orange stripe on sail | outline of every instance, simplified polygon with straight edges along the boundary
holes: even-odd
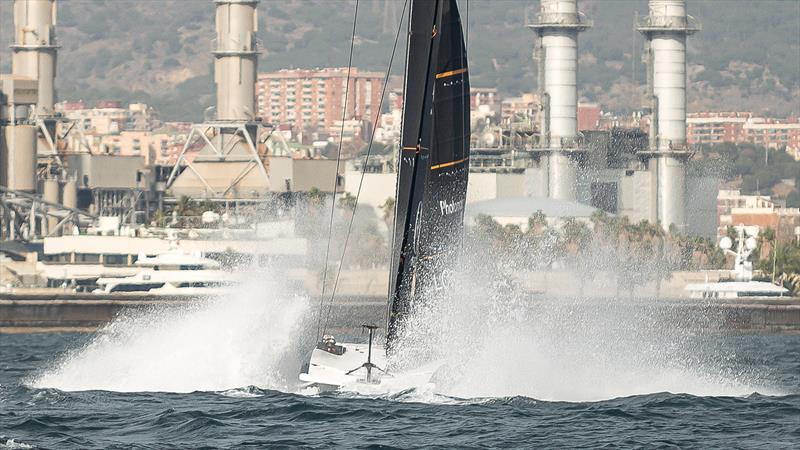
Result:
[[[458,69],[436,74],[436,79],[444,78],[456,75],[463,73],[464,73],[468,70],[465,68],[461,68],[463,69]]]
[[[456,165],[464,162],[469,158],[465,158],[445,163],[444,163],[431,166],[431,170],[434,170],[448,167]]]

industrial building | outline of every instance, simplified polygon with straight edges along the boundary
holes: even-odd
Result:
[[[100,216],[115,215],[124,223],[146,223],[154,210],[183,196],[227,203],[265,203],[276,195],[313,189],[355,191],[363,169],[359,160],[337,173],[337,164],[314,153],[299,155],[288,147],[276,123],[340,129],[345,69],[293,70],[257,75],[259,48],[257,21],[258,0],[214,0],[216,31],[212,52],[217,105],[208,111],[205,122],[192,125],[177,158],[170,149],[176,144],[163,135],[142,132],[137,124],[157,121],[143,105],[112,105],[90,113],[86,108],[65,108],[62,116],[55,110],[56,0],[14,0],[13,73],[2,77],[0,179],[4,195],[2,222],[3,237],[28,239],[82,229]],[[472,98],[481,123],[474,126],[469,202],[502,198],[545,198],[568,205],[576,202],[613,213],[707,235],[714,231],[715,180],[687,178],[686,167],[693,141],[687,137],[686,88],[686,38],[701,27],[687,12],[685,0],[649,0],[649,14],[635,25],[645,37],[644,57],[648,70],[646,104],[651,116],[649,134],[636,129],[599,130],[600,107],[578,104],[578,36],[593,24],[578,8],[578,0],[541,0],[537,14],[528,20],[538,72],[534,93],[500,102],[494,89],[475,89]],[[384,74],[352,71],[344,130],[351,130],[350,123],[377,115]],[[394,195],[393,163],[387,162],[367,171],[361,201],[377,207]],[[399,131],[399,117],[392,116],[392,129],[382,133],[389,138]],[[394,92],[388,100],[396,109],[403,103]],[[92,134],[104,129],[114,136],[98,138]],[[488,119],[495,114],[503,119],[497,124]],[[73,134],[55,132],[59,127]]]
[[[0,76],[0,239],[32,239],[43,236],[76,231],[93,219],[92,215],[77,209],[77,180],[66,171],[58,155],[57,129],[60,121],[54,112],[55,90],[54,86],[57,50],[58,46],[55,32],[56,0],[15,0],[13,4],[14,38],[12,46],[12,73]]]
[[[686,178],[686,163],[692,151],[686,140],[686,37],[700,29],[698,22],[687,14],[685,0],[649,0],[649,14],[635,26],[645,36],[644,61],[648,69],[647,103],[650,114],[649,136],[636,129],[595,130],[597,112],[585,107],[579,130],[576,76],[578,68],[578,34],[593,24],[577,9],[577,0],[541,0],[540,11],[529,26],[537,35],[534,53],[538,66],[538,92],[541,108],[537,120],[538,128],[532,131],[518,130],[503,140],[515,151],[527,150],[534,156],[523,172],[532,178],[532,196],[585,203],[615,214],[627,215],[634,221],[646,220],[664,227],[712,236],[714,211],[713,198],[717,188],[716,180],[695,180]],[[693,213],[687,216],[687,205]],[[687,200],[687,187],[691,195]]]
[[[257,0],[215,0],[216,14],[216,33],[214,52],[214,78],[216,89],[216,107],[213,118],[193,127],[182,152],[167,181],[167,186],[175,196],[185,196],[226,199],[237,198],[258,198],[269,192],[270,184],[266,166],[265,146],[261,145],[262,123],[257,117],[255,102],[255,87],[259,49],[257,38]],[[187,151],[198,140],[204,147],[191,161],[185,157]]]
[[[577,108],[578,34],[593,25],[578,9],[577,0],[541,0],[541,8],[536,20],[528,25],[538,35],[534,55],[538,65],[537,80],[541,108],[539,133],[540,137],[533,150],[538,166],[543,193],[550,198],[569,201],[577,199],[577,170],[587,150],[579,135],[577,125]]]
[[[577,0],[541,0],[539,12],[528,21],[536,36],[533,52],[539,70],[537,92],[501,102],[501,125],[474,123],[468,203],[494,199],[549,198],[548,209],[555,212],[560,201],[564,211],[572,210],[576,202],[615,214],[628,216],[634,222],[645,220],[678,230],[714,237],[716,228],[715,198],[720,180],[686,177],[686,163],[692,152],[686,137],[686,37],[700,29],[698,22],[687,14],[685,0],[649,0],[649,15],[638,22],[635,28],[645,36],[644,61],[648,68],[647,96],[644,100],[650,113],[650,131],[646,133],[637,128],[613,128],[599,131],[600,111],[597,105],[579,105],[577,80],[578,64],[578,35],[593,24],[579,9]],[[371,169],[365,173],[361,201],[377,207],[394,194],[393,174],[383,174]],[[345,190],[354,193],[361,178],[361,161],[353,161],[345,175]]]

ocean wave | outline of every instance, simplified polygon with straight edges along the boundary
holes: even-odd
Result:
[[[0,449],[5,450],[9,450],[32,449],[36,447],[22,442],[19,442],[12,438],[8,438],[0,435]]]

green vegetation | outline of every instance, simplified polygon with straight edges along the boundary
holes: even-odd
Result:
[[[737,181],[743,193],[753,193],[758,192],[764,195],[774,195],[772,189],[784,180],[788,180],[796,185],[795,189],[785,197],[786,202],[788,207],[800,207],[800,201],[800,170],[800,161],[796,161],[784,150],[768,150],[763,147],[746,144],[739,145],[726,143],[708,147],[703,147],[690,164],[689,171],[691,175],[700,176],[715,176],[723,179]]]
[[[338,206],[341,208],[352,211],[356,209],[356,197],[349,192],[346,192],[340,196],[338,200]]]
[[[768,250],[759,252],[762,257],[756,261],[755,267],[766,274],[770,274],[774,279],[782,281],[783,285],[793,291],[795,295],[800,295],[800,244],[795,240],[776,242],[776,232],[768,228],[761,233],[760,237],[760,250]]]
[[[466,238],[468,253],[488,256],[475,259],[477,273],[490,273],[500,277],[509,277],[521,271],[560,268],[574,270],[582,275],[581,283],[585,284],[599,271],[609,272],[617,276],[617,289],[632,294],[638,286],[655,282],[657,287],[675,271],[710,269],[729,269],[732,263],[712,239],[677,233],[674,229],[666,233],[660,226],[648,222],[630,223],[627,217],[614,217],[599,211],[591,216],[590,223],[573,219],[564,220],[557,228],[549,225],[546,217],[540,211],[532,216],[525,231],[516,225],[501,225],[487,215],[478,216],[473,227],[468,230]],[[800,242],[784,240],[777,245],[774,230],[766,229],[759,236],[759,249],[750,255],[755,267],[763,274],[782,281],[785,286],[800,295]],[[727,233],[735,238],[736,231],[730,227]]]
[[[627,217],[617,217],[598,212],[591,217],[591,228],[587,222],[571,219],[564,220],[557,228],[549,225],[544,214],[538,212],[529,219],[526,232],[516,225],[501,225],[488,216],[479,216],[467,236],[470,254],[485,254],[491,256],[478,261],[478,269],[481,264],[491,265],[491,270],[485,271],[502,275],[527,270],[538,270],[560,267],[581,272],[584,284],[598,271],[607,271],[616,275],[618,289],[632,294],[636,287],[651,282],[656,282],[657,286],[675,270],[690,270],[720,268],[725,267],[725,257],[713,240],[671,232],[666,234],[660,226],[643,221],[638,223],[630,223]]]
[[[394,221],[395,207],[396,200],[392,197],[388,197],[379,207],[382,212],[382,217],[387,226],[391,226]]]

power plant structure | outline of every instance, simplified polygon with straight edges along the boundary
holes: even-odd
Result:
[[[588,131],[578,129],[578,35],[593,25],[578,8],[577,0],[541,0],[534,20],[527,25],[538,36],[532,53],[538,69],[537,90],[539,109],[535,123],[518,122],[479,131],[473,138],[471,171],[476,172],[474,179],[496,177],[475,191],[499,193],[513,187],[527,197],[546,198],[560,203],[565,211],[578,203],[587,204],[614,214],[627,216],[634,222],[646,220],[668,229],[710,235],[714,233],[716,179],[687,177],[687,162],[692,153],[686,140],[686,37],[700,29],[698,22],[686,13],[685,0],[649,0],[649,16],[636,22],[636,29],[645,36],[644,59],[648,74],[646,110],[650,111],[650,129],[648,134],[635,127]],[[696,195],[687,203],[687,191]]]
[[[532,150],[539,155],[541,173],[547,180],[542,182],[546,187],[547,197],[560,200],[575,201],[578,166],[586,148],[579,136],[577,118],[578,97],[577,90],[578,50],[578,34],[592,25],[578,9],[576,0],[541,0],[541,6],[536,21],[528,26],[536,32],[538,38],[534,53],[538,68],[538,91],[541,108],[540,115],[539,144]]]
[[[8,189],[33,194],[37,191],[36,171],[37,167],[36,148],[37,129],[28,112],[37,104],[38,98],[37,80],[11,74],[0,76],[0,185]]]
[[[13,7],[14,29],[14,41],[11,46],[12,54],[12,74],[38,81],[38,97],[36,105],[30,112],[38,128],[37,149],[37,157],[45,163],[49,160],[58,158],[56,144],[56,128],[57,120],[55,112],[55,86],[57,51],[58,47],[55,30],[56,22],[56,0],[14,0]]]
[[[57,126],[60,120],[55,113],[55,77],[57,44],[55,36],[56,0],[15,0],[13,4],[14,40],[12,46],[12,73],[0,75],[0,237],[8,239],[30,239],[67,232],[92,220],[92,215],[77,209],[77,185],[74,179],[67,176],[57,151],[58,145]]]
[[[652,175],[652,200],[651,222],[660,222],[665,229],[673,226],[683,231],[686,225],[686,165],[691,153],[686,140],[686,37],[700,30],[696,20],[687,14],[685,0],[649,0],[649,15],[637,24],[637,30],[645,36],[643,59],[647,68],[647,97],[651,114],[650,124],[649,149],[641,154],[648,159],[648,168]]]
[[[259,54],[257,0],[213,0],[216,36],[212,43],[216,107],[207,109],[205,122],[193,125],[174,166],[147,165],[142,157],[131,155],[97,154],[75,150],[60,154],[58,130],[65,127],[54,110],[57,43],[56,36],[56,0],[13,0],[12,74],[0,76],[0,232],[3,238],[32,239],[73,232],[105,215],[119,217],[122,224],[147,223],[150,212],[180,197],[249,204],[272,200],[276,194],[312,189],[341,189],[339,167],[333,160],[292,158],[279,132],[256,115],[256,85]],[[686,37],[700,29],[698,22],[686,13],[686,0],[649,0],[649,15],[636,23],[636,29],[645,36],[644,58],[647,68],[647,108],[651,113],[649,136],[638,128],[589,131],[578,129],[578,35],[594,25],[578,8],[578,0],[540,0],[535,19],[527,25],[536,35],[533,55],[538,67],[538,110],[536,123],[514,123],[478,133],[473,138],[471,177],[481,198],[518,196],[543,198],[567,208],[578,202],[638,221],[645,220],[691,232],[695,214],[687,214],[686,192],[697,192],[701,183],[687,176],[686,165],[691,153],[686,141]],[[386,191],[374,195],[380,203],[394,194],[392,180]],[[303,86],[298,83],[294,95],[304,95]]]
[[[193,127],[182,151],[167,181],[167,187],[176,197],[182,195],[212,199],[257,198],[264,195],[269,189],[269,180],[264,152],[259,152],[259,139],[262,133],[262,122],[255,115],[255,87],[259,49],[256,35],[258,26],[257,13],[258,0],[215,0],[216,12],[216,37],[214,41],[214,76],[216,88],[216,110],[214,119]],[[200,142],[203,148],[192,161],[186,158],[186,152]]]

